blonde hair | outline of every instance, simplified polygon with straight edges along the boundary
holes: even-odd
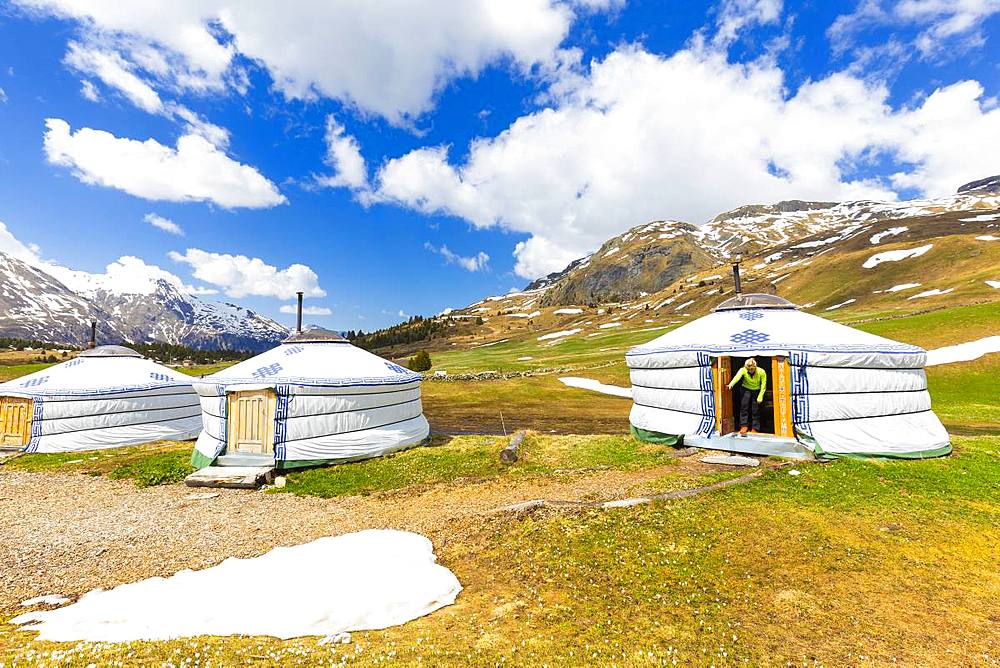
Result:
[[[746,360],[744,366],[748,366],[752,363],[757,366],[757,362],[756,359],[751,357]]]

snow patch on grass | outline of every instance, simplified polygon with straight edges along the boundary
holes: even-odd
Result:
[[[910,300],[927,297],[940,295],[947,294],[954,291],[954,288],[950,288],[945,290],[935,289],[928,290],[911,296],[906,299]]]
[[[197,636],[262,635],[285,639],[310,635],[329,636],[349,631],[381,629],[402,624],[453,603],[462,588],[454,574],[436,561],[431,542],[420,534],[391,530],[367,530],[334,537],[325,537],[302,545],[278,548],[252,559],[227,559],[220,564],[200,571],[183,570],[168,578],[154,577],[105,591],[98,589],[85,594],[75,604],[55,610],[28,612],[10,621],[39,632],[39,640],[117,642],[172,639]],[[253,583],[273,582],[276,577],[294,580],[285,586],[269,588],[267,606],[248,605],[244,592]]]
[[[884,290],[879,290],[873,291],[873,294],[888,293],[892,293],[913,288],[919,287],[923,284],[920,283],[906,283],[902,284],[896,285]]]
[[[564,330],[547,334],[537,337],[537,340],[540,341],[560,338],[573,335],[583,331],[582,328],[574,328],[576,329]]]
[[[845,301],[831,306],[826,308],[825,311],[830,311],[838,309],[846,305],[856,302],[856,299],[850,299]]]
[[[631,389],[618,386],[605,384],[593,379],[578,377],[559,377],[560,382],[568,386],[620,397],[632,398]]]
[[[904,227],[894,227],[872,235],[869,242],[873,245],[879,244],[882,239],[890,236],[894,236],[902,233],[908,230],[908,227],[902,226]]]
[[[943,364],[975,360],[986,354],[1000,352],[1000,336],[991,336],[977,340],[928,351],[926,366],[933,366]]]
[[[898,261],[909,258],[918,257],[924,254],[932,248],[934,244],[928,244],[916,248],[887,251],[873,255],[864,262],[862,266],[869,269],[877,266],[882,263],[892,261]]]

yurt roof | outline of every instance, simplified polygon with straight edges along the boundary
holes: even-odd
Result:
[[[77,357],[120,357],[141,358],[144,356],[133,349],[119,345],[103,345],[81,352]]]
[[[222,385],[273,386],[279,384],[318,386],[377,385],[409,383],[421,379],[420,375],[348,343],[338,336],[335,340],[289,340],[273,349],[220,371],[195,383],[196,387],[207,385]]]
[[[348,342],[343,336],[336,332],[321,328],[311,328],[303,331],[294,333],[285,339],[283,343],[313,343]]]
[[[718,309],[640,346],[634,347],[626,355],[630,357],[668,352],[705,352],[713,354],[787,354],[794,351],[832,353],[919,354],[926,352],[918,347],[890,340],[788,307],[782,307],[776,302],[769,308],[758,305],[736,308]],[[758,297],[775,297],[769,294]]]
[[[791,302],[783,298],[776,295],[760,293],[750,293],[748,294],[741,294],[728,299],[719,304],[714,310],[719,311],[735,310],[751,308],[774,309],[796,309],[797,307]]]
[[[135,351],[121,346],[102,346],[80,354],[75,358],[29,375],[0,384],[0,394],[23,396],[41,396],[106,394],[156,388],[191,385],[192,378],[143,357]]]

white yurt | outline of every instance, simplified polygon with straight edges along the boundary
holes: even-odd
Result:
[[[635,400],[630,416],[633,433],[642,440],[752,453],[825,458],[852,457],[917,458],[941,456],[952,452],[948,434],[932,410],[925,372],[926,352],[920,348],[866,333],[798,310],[793,304],[773,294],[746,294],[724,301],[713,312],[626,353]],[[737,389],[729,390],[727,384],[750,356],[767,372],[767,391],[761,407],[762,432],[745,437],[736,435]]]
[[[122,346],[108,345],[86,350],[71,360],[0,385],[0,447],[19,447],[28,452],[59,452],[101,449],[131,445],[159,440],[183,440],[195,438],[202,429],[198,398],[191,385],[191,378],[149,360],[136,351]]]
[[[203,428],[191,460],[198,469],[216,463],[223,465],[251,465],[259,461],[283,469],[362,459],[381,455],[421,443],[429,435],[429,425],[421,410],[420,375],[354,346],[335,333],[317,328],[291,335],[282,345],[194,383],[201,400]]]

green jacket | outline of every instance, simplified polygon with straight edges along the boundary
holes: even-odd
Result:
[[[751,377],[747,372],[746,367],[741,367],[727,387],[732,388],[742,379],[742,387],[747,390],[752,391],[759,390],[757,400],[759,402],[763,401],[767,382],[767,374],[762,368],[758,367],[755,374]]]

